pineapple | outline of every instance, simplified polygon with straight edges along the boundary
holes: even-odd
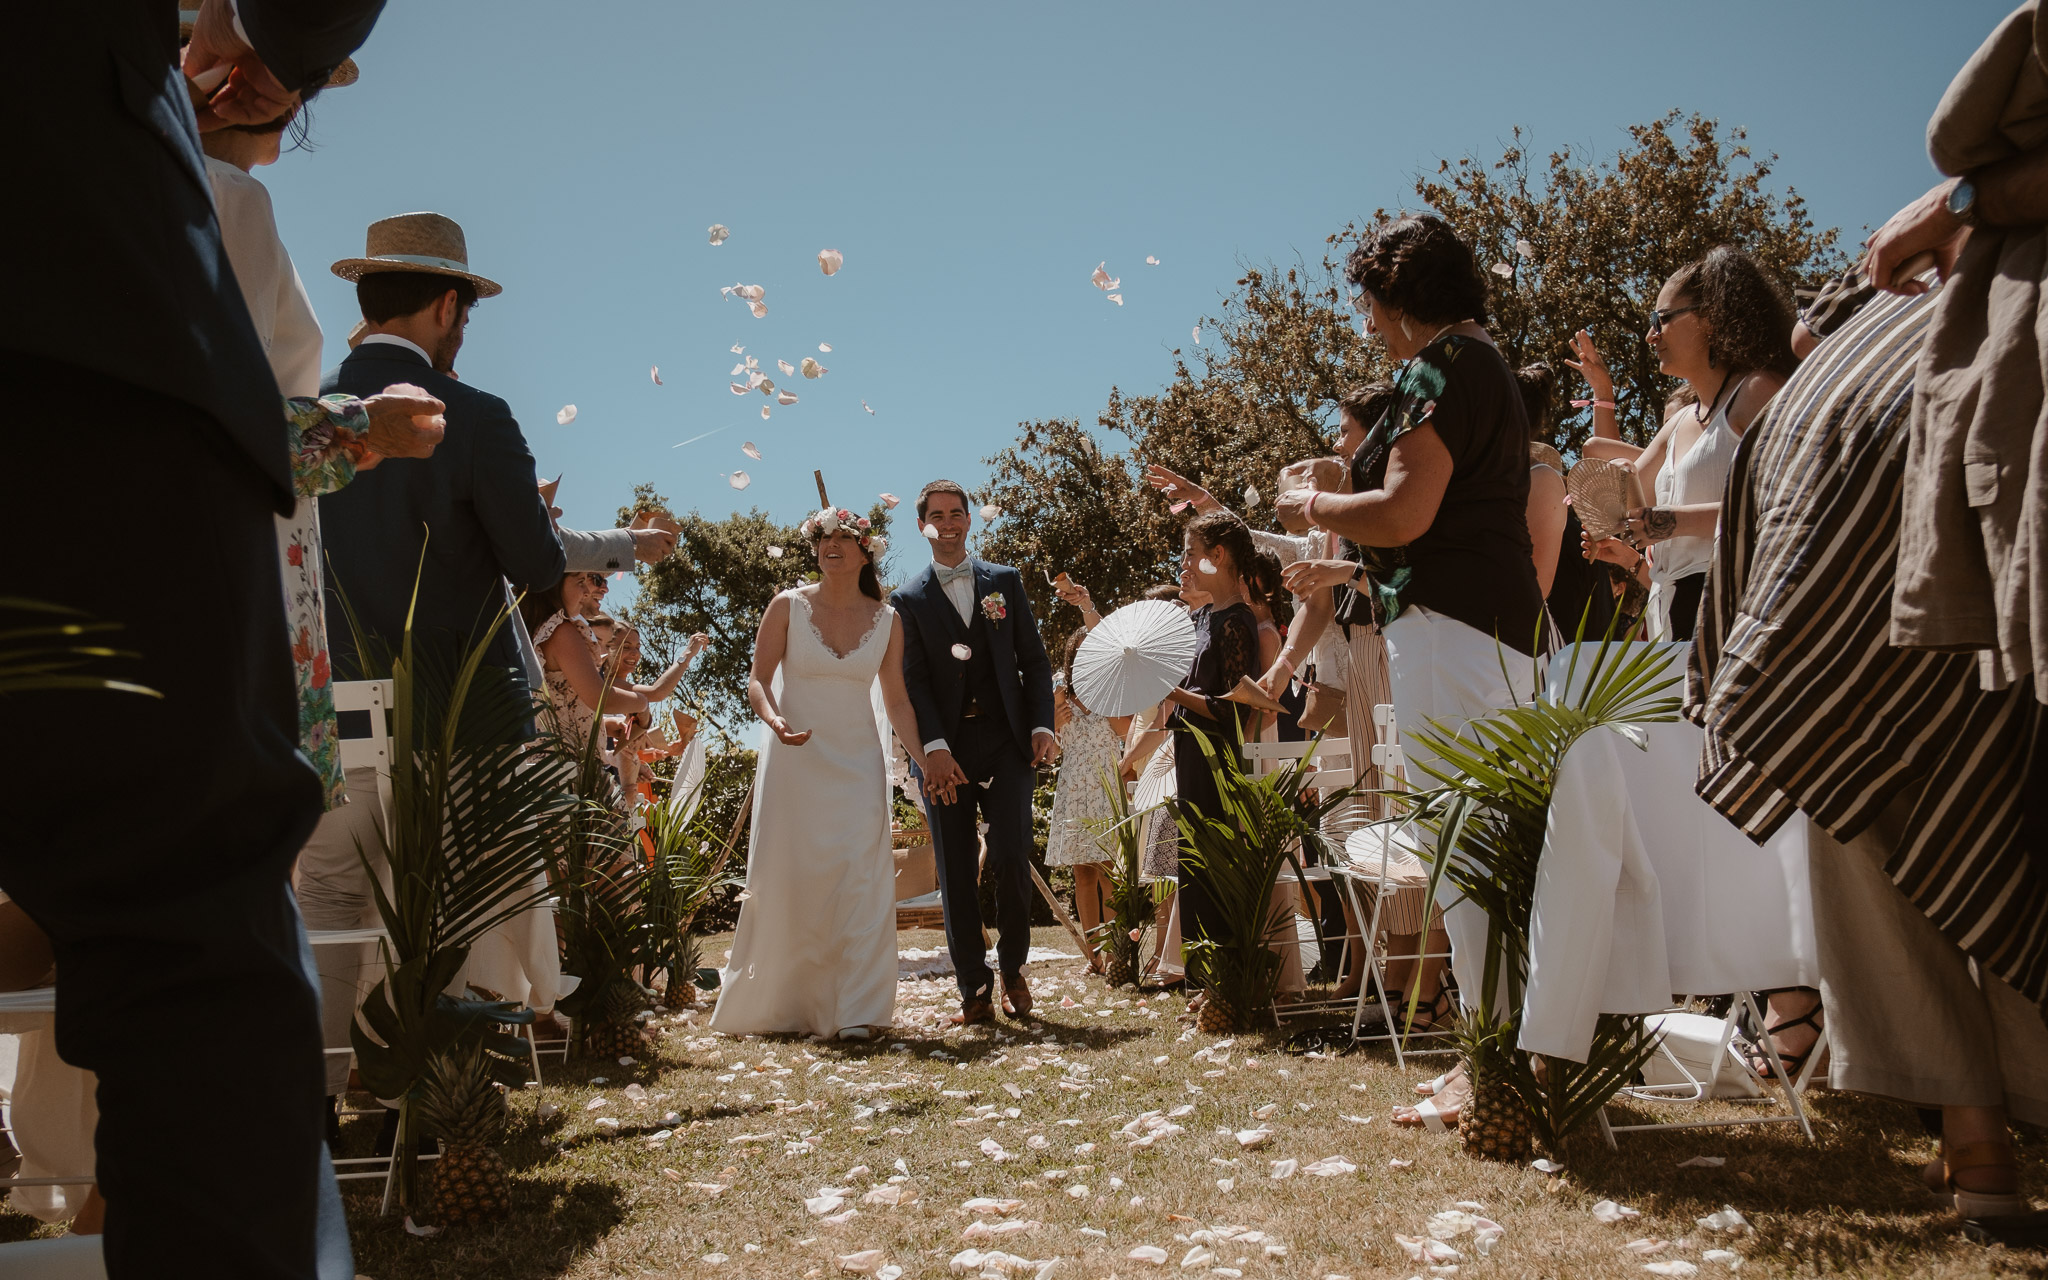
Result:
[[[1112,988],[1134,985],[1136,968],[1135,944],[1129,946],[1113,944],[1106,951],[1104,972],[1107,985]]]
[[[1229,1034],[1239,1029],[1238,1011],[1218,986],[1211,986],[1206,990],[1202,1007],[1197,1015],[1196,1028],[1206,1034]]]
[[[1472,1093],[1460,1112],[1459,1131],[1463,1152],[1472,1157],[1522,1164],[1531,1157],[1532,1129],[1528,1106],[1510,1079],[1505,1055],[1514,1053],[1510,1028],[1481,1026],[1482,1018],[1468,1014],[1460,1026],[1461,1046]]]
[[[443,1226],[470,1225],[505,1216],[510,1207],[510,1183],[504,1162],[492,1144],[506,1126],[508,1107],[500,1087],[489,1077],[482,1048],[474,1045],[433,1056],[421,1078],[416,1106],[428,1131],[441,1140],[442,1151],[433,1168],[429,1209],[432,1219]]]
[[[644,1053],[647,1047],[646,1037],[635,1017],[644,1005],[641,989],[628,979],[620,978],[613,981],[582,1009],[575,1026],[576,1038],[586,1056],[609,1059]]]
[[[694,1008],[699,1002],[694,984],[671,976],[664,990],[663,1007],[672,1011]]]

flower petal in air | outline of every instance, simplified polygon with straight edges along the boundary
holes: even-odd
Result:
[[[804,378],[815,379],[827,372],[826,368],[813,358],[806,356],[801,362],[799,368]]]
[[[927,523],[921,527],[921,533],[929,540],[935,541],[939,538],[939,534],[934,525]]]
[[[778,392],[776,399],[778,403],[786,406],[798,403],[799,398],[793,393],[786,390]]]
[[[777,364],[779,369],[786,377],[794,375],[797,369],[787,361],[778,359]]]
[[[765,550],[770,559],[779,559],[783,557],[785,551],[782,547],[774,545],[769,545]]]
[[[762,455],[759,449],[754,442],[748,441],[742,444],[742,452],[754,460],[758,461],[762,459]]]
[[[818,344],[818,350],[822,353],[830,353],[833,349],[830,344],[822,342]]]
[[[1001,508],[995,504],[986,504],[980,510],[981,517],[985,520],[994,520],[1002,514]]]
[[[770,407],[764,404],[761,408],[761,416],[765,421],[771,417]]]
[[[729,237],[730,231],[726,225],[714,223],[708,229],[708,239],[710,244],[714,246],[721,245]]]
[[[1218,572],[1216,567],[1213,562],[1206,558],[1201,558],[1198,563],[1198,567],[1202,573],[1213,575]]]
[[[828,277],[836,274],[843,266],[843,254],[839,251],[832,249],[822,249],[818,255],[818,262],[822,273]]]
[[[729,349],[731,353],[738,355],[744,353],[744,346],[741,344],[735,344]]]
[[[1191,334],[1194,344],[1201,345],[1202,341],[1202,330],[1200,325],[1196,325],[1191,329]]]
[[[1108,300],[1119,306],[1124,305],[1124,299],[1121,293],[1113,293],[1106,294]]]
[[[744,384],[735,382],[729,384],[732,393],[736,395],[744,396],[752,389]]]
[[[884,492],[878,495],[881,501],[885,503],[886,507],[892,510],[899,505],[901,500],[895,494]]]
[[[869,415],[873,416],[875,412],[863,398],[861,402],[863,408]]]
[[[972,651],[970,647],[964,644],[955,644],[951,649],[952,655],[958,660],[965,662],[971,659]]]
[[[576,419],[578,411],[574,404],[566,404],[556,413],[556,420],[559,425],[567,425]]]
[[[751,483],[751,478],[746,471],[736,471],[730,474],[728,482],[730,486],[736,490],[745,490]]]
[[[1160,265],[1160,261],[1156,256],[1148,255],[1145,259],[1146,265]]]
[[[1106,292],[1117,289],[1120,285],[1120,279],[1109,275],[1106,270],[1106,262],[1098,264],[1091,276],[1091,281],[1097,288]]]
[[[660,386],[664,385],[660,377],[658,365],[650,367],[650,375],[654,385]]]
[[[1247,486],[1243,494],[1244,502],[1248,508],[1255,508],[1261,503],[1261,496],[1256,486]]]
[[[1525,238],[1520,238],[1515,243],[1515,249],[1518,256],[1525,259],[1532,259],[1535,255],[1535,247],[1532,242]]]
[[[750,310],[755,318],[764,318],[768,312],[765,302],[755,301],[750,304]]]

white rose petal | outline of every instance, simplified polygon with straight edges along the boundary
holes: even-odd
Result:
[[[1196,345],[1200,345],[1202,341],[1202,330],[1200,324],[1192,327],[1191,334],[1193,341]]]
[[[994,504],[986,504],[980,510],[981,517],[985,520],[994,520],[1002,514],[1000,507]]]
[[[921,527],[921,532],[927,539],[936,541],[940,536],[934,525],[927,523]]]
[[[792,365],[786,360],[778,359],[776,363],[781,372],[786,376],[792,376],[797,372],[796,367]]]
[[[1749,1225],[1741,1213],[1732,1207],[1725,1205],[1722,1211],[1697,1219],[1698,1225],[1708,1230],[1720,1233],[1741,1234],[1748,1231]]]
[[[731,487],[737,490],[745,490],[751,483],[751,477],[744,471],[734,471],[730,476],[728,482]]]
[[[1270,1162],[1270,1177],[1274,1180],[1282,1180],[1292,1177],[1300,1168],[1299,1161],[1295,1159],[1290,1158]]]
[[[732,354],[744,354],[744,344],[735,344],[729,349]]]
[[[1512,265],[1506,262],[1499,262],[1492,265],[1490,269],[1493,274],[1504,279],[1511,279],[1515,273]]]
[[[786,406],[797,404],[799,399],[794,393],[784,390],[777,393],[777,403]]]
[[[872,416],[876,413],[863,398],[861,402],[863,409]]]
[[[818,344],[818,350],[822,353],[830,353],[833,349],[830,344],[822,342]]]
[[[878,1249],[869,1249],[846,1255],[839,1256],[837,1260],[841,1270],[858,1274],[871,1274],[880,1267],[885,1251]]]
[[[1106,270],[1106,262],[1098,264],[1091,276],[1091,281],[1097,288],[1106,292],[1120,288],[1120,280],[1109,275]]]
[[[1265,1145],[1270,1139],[1272,1135],[1271,1131],[1262,1127],[1258,1129],[1251,1129],[1236,1131],[1235,1137],[1241,1148],[1246,1150],[1253,1149]]]
[[[1155,256],[1151,255],[1147,255],[1145,261],[1147,265],[1160,265],[1160,260]]]
[[[816,379],[828,371],[812,357],[807,356],[800,362],[799,369],[803,377],[810,379]]]
[[[742,444],[742,452],[751,458],[758,461],[762,459],[762,455],[758,447],[753,442],[749,441]]]
[[[1121,307],[1124,303],[1124,299],[1122,293],[1110,293],[1106,295],[1108,300]]]
[[[765,296],[765,287],[758,285],[737,285],[734,291],[742,299],[751,302],[757,302],[763,300]]]
[[[779,559],[783,557],[785,551],[782,547],[774,545],[769,545],[766,549],[767,555],[772,559]]]
[[[1525,259],[1533,258],[1535,254],[1535,247],[1532,242],[1525,238],[1520,238],[1514,243],[1517,255]]]
[[[559,425],[566,425],[575,420],[578,412],[577,407],[573,404],[566,404],[556,413],[556,420]]]
[[[729,384],[731,392],[735,395],[743,396],[749,393],[752,388],[744,384],[735,382]]]
[[[1644,1237],[1627,1242],[1623,1247],[1626,1251],[1645,1256],[1661,1252],[1670,1247],[1669,1242],[1657,1237]]]
[[[1389,1170],[1400,1171],[1405,1170],[1413,1167],[1413,1161],[1399,1158],[1391,1158],[1388,1163]]]
[[[1213,562],[1206,558],[1201,558],[1198,563],[1198,567],[1202,573],[1215,575],[1218,571]]]
[[[1683,1260],[1671,1260],[1662,1262],[1644,1264],[1643,1270],[1656,1275],[1674,1277],[1691,1277],[1698,1274],[1698,1266]]]
[[[708,229],[709,243],[714,246],[723,244],[730,235],[730,229],[723,224],[712,224]]]
[[[1531,1162],[1531,1168],[1536,1171],[1548,1175],[1553,1175],[1563,1172],[1565,1165],[1541,1157]]]
[[[1141,1245],[1130,1250],[1126,1255],[1128,1260],[1150,1263],[1156,1265],[1163,1265],[1170,1259],[1166,1249],[1152,1245]]]
[[[878,496],[888,509],[892,510],[898,506],[901,500],[896,495],[886,492],[882,492]]]
[[[765,302],[757,301],[751,303],[749,308],[753,316],[758,319],[763,318],[768,314],[768,309]]]
[[[655,386],[664,385],[660,377],[658,365],[650,367],[650,375]]]
[[[849,1207],[837,1214],[827,1216],[820,1219],[822,1223],[834,1226],[843,1226],[853,1218],[859,1215],[859,1209]]]
[[[842,268],[844,259],[842,252],[831,249],[824,249],[818,253],[818,262],[822,273],[828,277],[834,275]]]
[[[1065,1194],[1074,1199],[1085,1199],[1090,1193],[1090,1188],[1083,1184],[1076,1184],[1065,1189]]]
[[[1724,1265],[1731,1271],[1740,1269],[1743,1260],[1740,1255],[1732,1251],[1723,1249],[1711,1249],[1703,1252],[1701,1256],[1703,1261]]]
[[[769,406],[762,405],[760,415],[765,421],[771,417],[771,411]]]
[[[972,655],[970,647],[964,644],[955,644],[951,649],[952,656],[963,662],[970,660]]]
[[[1612,1200],[1604,1199],[1597,1202],[1591,1209],[1592,1216],[1598,1221],[1605,1224],[1614,1224],[1626,1219],[1640,1216],[1640,1211],[1623,1206]]]
[[[1330,1156],[1303,1167],[1305,1172],[1319,1176],[1341,1176],[1357,1172],[1357,1166],[1340,1156]]]
[[[1696,1156],[1680,1163],[1677,1167],[1682,1168],[1716,1168],[1724,1166],[1726,1162],[1725,1157],[1707,1156]]]

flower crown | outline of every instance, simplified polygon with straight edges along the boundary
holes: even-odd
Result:
[[[844,530],[855,534],[862,549],[874,559],[878,559],[887,551],[887,537],[872,533],[872,521],[867,517],[857,515],[846,508],[828,508],[821,509],[804,520],[798,529],[801,534],[814,543]]]

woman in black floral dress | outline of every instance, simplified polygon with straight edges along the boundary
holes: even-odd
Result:
[[[1183,803],[1203,814],[1222,817],[1222,807],[1208,761],[1195,735],[1206,735],[1215,754],[1241,770],[1239,747],[1248,721],[1256,715],[1248,706],[1223,700],[1242,678],[1259,676],[1256,621],[1247,603],[1239,566],[1250,566],[1256,552],[1247,526],[1233,514],[1220,512],[1198,518],[1186,528],[1181,579],[1183,587],[1208,593],[1211,602],[1192,611],[1197,645],[1188,676],[1167,697],[1173,709],[1168,724],[1173,732],[1178,796]],[[1213,911],[1207,884],[1188,858],[1180,862],[1180,903],[1184,944],[1212,936]]]

